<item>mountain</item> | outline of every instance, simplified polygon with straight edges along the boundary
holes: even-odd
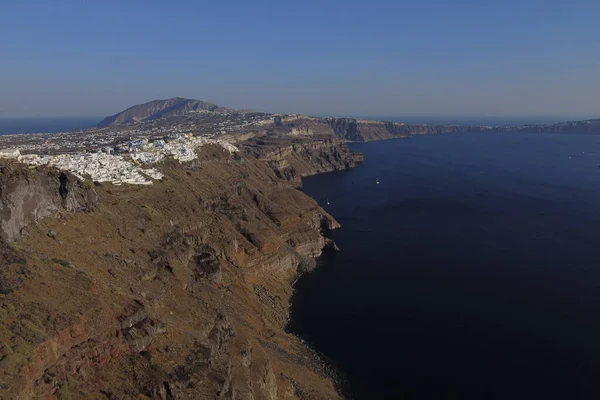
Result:
[[[117,125],[125,125],[142,121],[182,115],[192,112],[225,112],[231,110],[214,104],[198,100],[175,97],[164,100],[156,100],[133,106],[123,111],[108,117],[101,121],[98,125],[99,128]]]

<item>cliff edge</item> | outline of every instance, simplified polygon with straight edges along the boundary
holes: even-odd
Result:
[[[0,219],[1,237],[7,241],[13,241],[26,236],[30,228],[46,217],[57,217],[67,212],[88,211],[95,209],[98,199],[91,182],[82,182],[70,173],[50,168],[41,168],[31,169],[20,163],[3,160],[0,164]]]
[[[297,187],[302,185],[301,177],[325,172],[345,170],[353,168],[362,161],[362,154],[356,154],[351,152],[341,139],[326,135],[324,136],[263,137],[256,137],[240,144],[243,149],[268,165],[278,177],[287,180]]]
[[[292,281],[298,272],[314,268],[314,259],[324,248],[335,247],[321,232],[340,226],[316,202],[291,186],[296,176],[278,172],[281,160],[291,155],[285,147],[264,153],[278,162],[270,166],[249,150],[232,154],[215,145],[207,145],[193,162],[182,164],[170,159],[157,166],[166,177],[151,186],[89,185],[54,169],[4,169],[0,175],[3,239],[0,244],[0,398],[179,399],[330,399],[338,397],[329,369],[301,340],[285,332]],[[305,163],[303,173],[310,173],[310,165],[335,165],[317,157],[328,154],[326,142],[315,144],[312,161]],[[328,153],[345,153],[343,143],[329,143],[337,148]]]

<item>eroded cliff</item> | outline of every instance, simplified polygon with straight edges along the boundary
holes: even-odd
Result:
[[[507,127],[494,127],[475,125],[443,125],[411,124],[351,118],[323,118],[295,115],[274,122],[278,130],[290,132],[294,130],[304,132],[317,136],[335,136],[346,141],[363,142],[378,140],[398,138],[405,138],[416,135],[437,134],[464,132],[478,132],[507,131]]]
[[[3,173],[0,177],[3,210],[2,229],[12,242],[4,240],[0,246],[0,399],[56,398],[65,399],[211,399],[328,399],[338,397],[326,366],[297,338],[285,332],[292,280],[299,270],[310,269],[323,248],[333,245],[320,233],[339,225],[310,198],[293,188],[284,178],[291,178],[275,163],[270,164],[279,175],[249,152],[234,155],[209,145],[189,165],[168,161],[159,166],[166,179],[149,187],[100,185],[93,187],[56,171],[43,169],[23,171],[28,177]],[[313,160],[305,164],[327,169],[335,163],[325,157],[323,161]],[[350,167],[339,153],[341,166]],[[310,173],[296,166],[298,174]]]
[[[347,118],[327,118],[326,121],[334,131],[336,135],[346,140],[363,142],[368,141],[398,138],[405,138],[416,135],[442,134],[447,133],[470,132],[477,132],[492,131],[491,127],[462,125],[440,125],[410,124],[395,122],[376,121]]]
[[[97,195],[93,188],[91,182],[82,182],[68,172],[63,172],[48,168],[33,170],[19,163],[5,161],[0,164],[0,224],[3,239],[10,241],[18,239],[26,235],[29,229],[43,218],[50,216],[58,216],[62,213],[68,212],[93,210],[97,204]]]
[[[362,162],[362,155],[356,155],[350,151],[340,138],[329,136],[309,136],[288,138],[282,138],[277,137],[258,137],[241,144],[243,148],[267,164],[275,173],[279,177],[289,181],[296,186],[301,186],[301,177],[330,171],[345,170],[355,167],[358,162]]]

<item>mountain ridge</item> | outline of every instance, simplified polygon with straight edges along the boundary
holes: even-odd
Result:
[[[154,100],[144,103],[135,105],[111,116],[104,118],[98,125],[99,128],[117,125],[123,125],[174,116],[179,116],[191,112],[225,112],[233,110],[200,100],[179,97],[175,97],[167,99]]]

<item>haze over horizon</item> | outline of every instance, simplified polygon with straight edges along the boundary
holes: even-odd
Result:
[[[230,107],[272,112],[297,112],[316,115],[388,116],[499,116],[600,117],[600,80],[596,78],[600,60],[597,20],[600,3],[584,0],[571,2],[534,0],[495,2],[467,0],[460,8],[442,0],[390,3],[386,1],[306,2],[291,5],[266,1],[202,4],[186,0],[170,7],[159,1],[110,1],[92,5],[69,1],[52,4],[38,0],[6,4],[0,18],[0,34],[7,39],[2,49],[0,116],[107,116],[136,104],[175,96],[199,99]]]

